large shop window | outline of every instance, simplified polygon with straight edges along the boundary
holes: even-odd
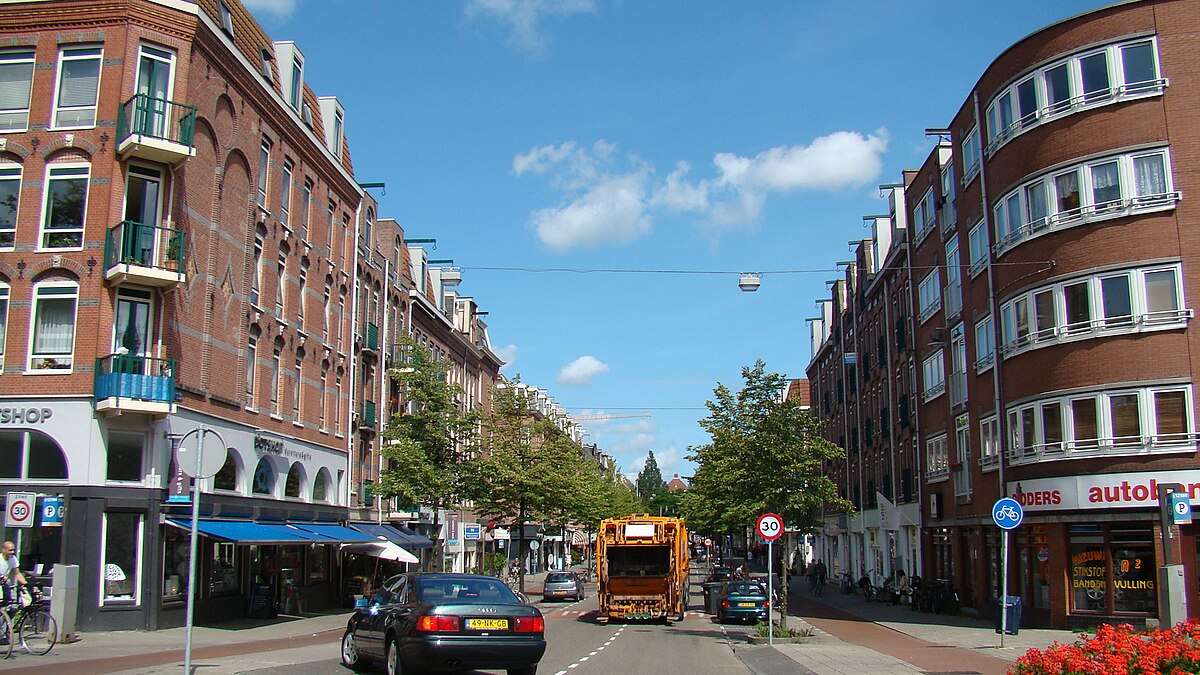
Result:
[[[1072,525],[1070,534],[1072,599],[1071,606],[1073,612],[1107,614],[1157,614],[1156,570],[1151,526],[1139,524],[1120,524],[1111,526],[1093,525]]]
[[[238,552],[237,545],[231,542],[211,542],[207,548],[208,554],[208,559],[212,561],[209,570],[209,590],[210,596],[237,594],[239,590],[238,565]]]
[[[163,602],[176,602],[185,600],[190,579],[189,572],[190,557],[189,552],[189,533],[179,528],[171,527],[163,527],[163,534]]]
[[[65,481],[68,477],[67,463],[63,451],[55,440],[39,431],[0,431],[0,478],[4,479]],[[24,409],[23,413],[27,416],[30,409]]]
[[[142,558],[144,515],[139,513],[106,512],[103,516],[103,530],[101,559],[105,562],[100,570],[101,592],[101,603],[105,605],[136,604],[140,603],[140,562]]]

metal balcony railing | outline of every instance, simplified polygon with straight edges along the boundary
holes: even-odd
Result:
[[[143,94],[136,94],[124,103],[118,111],[117,130],[117,149],[122,156],[133,155],[153,160],[174,163],[195,155],[194,136],[196,117],[196,107]]]
[[[113,404],[104,407],[121,408],[119,398],[135,401],[172,404],[175,400],[176,391],[175,380],[176,360],[121,354],[112,354],[96,360],[94,388],[94,399],[97,404],[110,399],[119,399]]]

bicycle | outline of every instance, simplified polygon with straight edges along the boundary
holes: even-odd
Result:
[[[1,623],[7,623],[7,631],[0,627],[0,639],[7,637],[6,645],[0,645],[0,651],[8,659],[18,639],[22,649],[27,653],[35,655],[45,655],[52,649],[58,638],[58,629],[57,622],[51,614],[39,588],[33,587],[28,589],[31,599],[29,603],[24,605],[19,601],[9,601],[0,607]]]

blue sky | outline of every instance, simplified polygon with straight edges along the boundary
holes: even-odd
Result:
[[[464,270],[460,293],[474,297],[486,312],[493,348],[511,363],[502,372],[544,389],[574,415],[650,413],[646,417],[584,422],[588,437],[634,474],[652,449],[665,476],[691,473],[686,448],[708,441],[698,422],[717,382],[738,386],[741,368],[761,358],[770,370],[801,378],[811,355],[807,324],[839,261],[851,259],[851,243],[869,235],[861,216],[887,211],[876,186],[899,180],[901,169],[919,166],[933,147],[923,129],[945,126],[988,64],[1012,43],[1050,23],[1109,3],[1092,0],[981,2],[700,2],[625,0],[245,0],[273,40],[295,40],[305,56],[305,80],[320,95],[337,95],[347,108],[346,127],[358,181],[387,183],[379,215],[398,219],[409,237],[437,238],[434,258],[451,259]],[[736,283],[742,271],[763,272],[760,291],[741,293]],[[645,270],[637,273],[577,270]]]

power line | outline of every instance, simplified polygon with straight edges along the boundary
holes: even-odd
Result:
[[[630,268],[593,268],[478,266],[461,265],[457,268],[466,271],[479,271],[537,273],[606,274],[656,274],[679,275],[743,275],[747,271],[721,270]],[[846,269],[839,268],[810,268],[763,270],[755,270],[755,274],[789,275],[800,274],[842,274]],[[1018,266],[1045,265],[1054,261],[1042,261],[1006,262],[996,261],[991,264],[998,266]],[[946,265],[910,265],[903,268],[917,270],[941,268]],[[965,269],[968,265],[958,265]]]

